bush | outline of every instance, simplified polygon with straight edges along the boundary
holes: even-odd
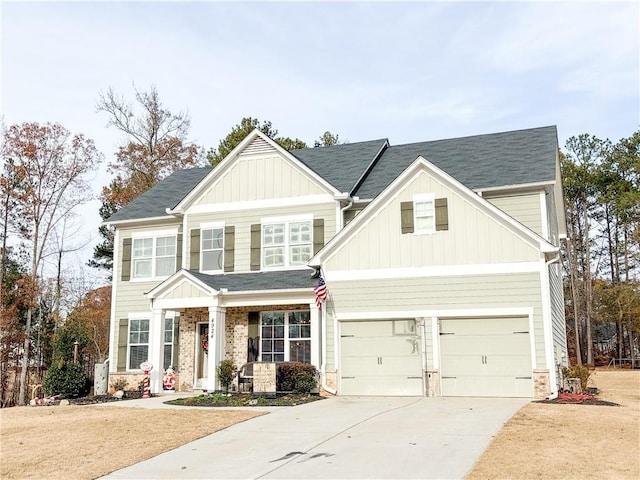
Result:
[[[300,362],[285,362],[277,364],[276,381],[278,391],[292,391],[296,393],[309,393],[317,387],[317,370],[313,365]]]
[[[227,393],[230,385],[235,377],[237,369],[235,365],[232,360],[226,359],[220,362],[217,369],[217,375],[220,382],[224,388]]]
[[[576,378],[580,379],[581,389],[585,392],[587,391],[587,387],[588,381],[592,373],[589,368],[583,365],[577,365],[571,368],[563,367],[563,374],[565,378]]]
[[[66,398],[76,398],[84,395],[88,392],[87,383],[87,379],[80,364],[62,361],[53,365],[48,369],[43,382],[43,388],[46,395],[61,395]]]

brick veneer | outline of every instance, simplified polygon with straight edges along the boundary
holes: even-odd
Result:
[[[533,369],[534,389],[534,399],[543,399],[551,394],[550,387],[550,374],[548,369]]]

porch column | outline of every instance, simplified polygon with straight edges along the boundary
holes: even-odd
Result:
[[[219,384],[216,373],[219,362],[224,358],[224,341],[225,319],[226,309],[218,306],[214,306],[208,308],[209,314],[209,338],[208,363],[208,377],[206,380],[206,388],[209,392],[213,392],[219,388]]]
[[[164,339],[164,324],[166,311],[163,309],[154,309],[149,328],[149,351],[148,360],[152,363],[153,368],[150,374],[150,385],[151,393],[157,394],[162,392],[163,365],[164,357],[163,353]]]

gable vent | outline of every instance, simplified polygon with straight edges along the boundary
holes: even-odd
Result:
[[[258,154],[271,153],[276,150],[268,143],[264,139],[257,137],[248,145],[245,148],[240,155],[247,155]]]

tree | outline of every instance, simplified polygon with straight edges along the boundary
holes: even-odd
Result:
[[[187,112],[172,113],[163,106],[156,88],[152,86],[149,91],[140,91],[134,88],[137,110],[127,101],[110,88],[105,92],[100,93],[96,111],[106,113],[108,117],[108,125],[121,131],[125,136],[125,144],[119,147],[114,161],[108,164],[108,170],[116,177],[102,190],[101,199],[103,204],[99,211],[101,218],[105,220],[134,199],[154,186],[161,180],[177,170],[188,167],[201,165],[203,161],[200,147],[189,141],[190,118]],[[99,230],[104,241],[94,249],[93,259],[88,262],[90,266],[111,270],[113,265],[113,229],[102,225]]]
[[[327,131],[319,137],[319,139],[314,142],[314,147],[321,147],[337,145],[339,144],[339,135],[333,135],[331,132]]]
[[[20,237],[27,250],[29,261],[24,280],[26,311],[22,365],[20,380],[19,404],[24,405],[27,371],[30,364],[30,334],[40,294],[40,276],[43,260],[50,246],[50,237],[55,228],[72,213],[74,208],[90,199],[89,188],[86,177],[100,162],[101,156],[96,149],[93,141],[79,134],[73,135],[59,124],[25,123],[9,127],[4,136],[2,155],[4,165],[11,165],[11,174],[15,176],[17,187],[13,192],[16,203],[17,217],[21,219]]]
[[[207,159],[212,166],[216,166],[219,163],[250,133],[257,128],[264,134],[273,140],[287,150],[291,150],[307,148],[306,143],[297,138],[293,139],[286,137],[278,137],[278,130],[274,129],[270,121],[265,121],[261,122],[259,119],[250,117],[243,117],[239,124],[232,128],[231,132],[221,141],[216,149],[211,148],[207,153]]]
[[[90,291],[86,294],[80,303],[69,315],[66,320],[66,325],[77,325],[77,329],[83,331],[88,340],[87,351],[95,357],[99,363],[103,362],[106,358],[109,345],[109,332],[111,301],[111,286],[105,286]]]

